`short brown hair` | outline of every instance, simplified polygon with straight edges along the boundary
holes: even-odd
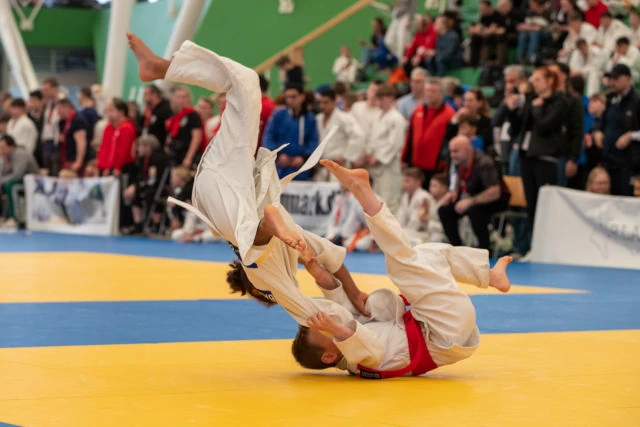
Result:
[[[410,167],[406,169],[405,169],[403,173],[403,176],[413,178],[421,182],[423,182],[425,178],[424,173],[418,168],[414,167]]]
[[[257,291],[257,290],[248,278],[240,261],[234,260],[228,266],[232,268],[227,272],[227,276],[226,280],[230,287],[232,293],[239,293],[243,296],[247,294],[255,299],[266,307],[270,307],[277,304],[275,301],[270,300],[259,292],[252,292],[253,290]]]
[[[52,77],[48,77],[50,78],[46,78],[43,82],[43,85],[46,84],[54,88],[58,88],[59,86],[58,80]]]
[[[297,362],[303,367],[308,369],[321,370],[336,366],[336,363],[332,364],[325,363],[321,360],[324,350],[321,346],[312,344],[308,339],[308,335],[310,328],[300,325],[299,326],[298,332],[292,344],[292,353]]]
[[[434,181],[438,182],[444,186],[447,187],[449,186],[449,182],[448,175],[445,173],[440,173],[433,175],[430,180],[436,180]]]
[[[388,83],[384,83],[377,89],[376,93],[376,97],[380,98],[383,97],[395,97],[396,93],[395,87]]]
[[[590,101],[599,101],[605,104],[607,103],[606,95],[602,93],[596,93],[589,98]]]
[[[56,101],[56,105],[60,105],[62,106],[69,107],[73,108],[74,106],[72,102],[67,98],[63,98]]]
[[[478,122],[479,122],[477,118],[471,115],[467,114],[460,116],[458,123],[459,126],[465,123],[476,128],[478,127]]]

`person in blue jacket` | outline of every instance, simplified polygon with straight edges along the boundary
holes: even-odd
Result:
[[[284,94],[287,107],[276,111],[272,115],[266,127],[262,142],[263,147],[274,151],[284,144],[290,144],[279,152],[276,163],[279,176],[281,178],[299,169],[318,146],[318,135],[315,116],[305,105],[305,96],[304,89],[300,84],[291,83],[286,86]],[[295,180],[309,180],[311,176],[311,170],[297,176]]]

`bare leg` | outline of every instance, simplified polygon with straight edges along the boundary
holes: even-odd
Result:
[[[510,256],[504,256],[499,259],[494,267],[490,270],[489,277],[490,283],[489,285],[497,289],[502,292],[508,292],[511,285],[508,277],[506,273],[506,269],[510,262],[514,259]]]
[[[261,232],[265,232],[281,240],[288,246],[299,251],[304,251],[306,248],[306,241],[296,232],[288,228],[276,206],[270,205],[265,207],[263,219],[260,226],[259,231],[256,235],[256,240],[259,238],[258,234]]]
[[[324,289],[330,290],[335,289],[338,285],[332,274],[318,263],[312,248],[309,245],[305,250],[301,251],[299,259],[303,264],[305,268],[314,279],[316,281],[317,285]]]
[[[135,56],[138,62],[138,71],[141,82],[149,82],[155,80],[164,78],[165,75],[170,65],[171,62],[153,53],[149,47],[137,36],[131,33],[127,33],[129,45]]]
[[[367,171],[363,169],[356,169],[352,170],[345,168],[330,160],[320,160],[320,163],[330,171],[346,189],[353,193],[356,198],[363,208],[366,214],[373,217],[382,209],[383,204],[377,197],[369,182],[369,175]]]

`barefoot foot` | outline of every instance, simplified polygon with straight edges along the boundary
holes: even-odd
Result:
[[[367,171],[363,169],[348,169],[339,165],[335,162],[330,160],[320,160],[320,164],[329,170],[347,190],[354,192],[359,188],[369,186],[369,175]]]
[[[495,288],[502,292],[508,292],[511,285],[508,277],[506,273],[507,266],[514,260],[511,256],[504,256],[499,258],[497,262],[494,267],[490,271],[490,286]]]
[[[277,207],[270,205],[264,208],[264,224],[267,230],[272,233],[272,235],[284,242],[288,246],[300,252],[304,251],[307,247],[306,242],[299,234],[288,228],[279,212]]]
[[[164,78],[170,64],[170,62],[153,53],[149,47],[137,36],[131,33],[127,33],[127,37],[130,49],[132,50],[138,62],[138,69],[139,77],[142,82],[149,82],[155,80]]]

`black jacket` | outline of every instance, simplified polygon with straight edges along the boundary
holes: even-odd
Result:
[[[566,95],[568,106],[566,129],[566,143],[564,155],[567,159],[577,162],[579,158],[584,137],[584,107],[582,99],[576,96],[567,95]]]
[[[615,145],[619,137],[627,132],[636,132],[640,130],[640,95],[632,87],[627,94],[621,97],[616,94],[609,94],[607,101],[607,106],[600,123],[600,130],[604,133],[603,154],[605,163],[626,167],[630,166],[635,173],[640,173],[640,138],[634,138],[630,146],[624,150],[618,150]]]
[[[524,140],[524,134],[529,130],[532,132],[531,139],[527,153],[527,157],[539,157],[543,156],[556,158],[560,158],[566,154],[566,126],[569,108],[566,96],[561,93],[555,93],[550,97],[545,99],[542,106],[532,106],[532,100],[528,100],[523,109],[523,124],[521,128],[521,140]]]

